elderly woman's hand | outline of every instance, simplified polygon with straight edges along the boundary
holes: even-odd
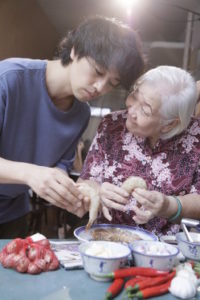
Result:
[[[128,193],[123,189],[117,186],[107,182],[104,182],[101,186],[100,190],[100,194],[102,209],[102,211],[106,219],[110,220],[111,222],[112,218],[109,212],[109,209],[115,209],[117,210],[124,211],[124,207],[126,203],[127,205],[128,199]]]
[[[137,188],[133,193],[133,196],[137,201],[140,205],[140,207],[136,206],[135,205],[132,209],[135,213],[136,214],[133,218],[136,223],[139,224],[144,224],[148,222],[148,221],[156,216],[164,216],[166,208],[167,207],[169,203],[168,198],[167,196],[159,192],[155,191],[150,191],[142,189]]]

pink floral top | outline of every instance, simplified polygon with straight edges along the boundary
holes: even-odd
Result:
[[[84,165],[81,175],[81,179],[89,179],[94,180],[100,183],[107,182],[120,186],[123,181],[130,176],[133,175],[142,177],[147,183],[149,190],[156,190],[167,195],[182,195],[192,193],[200,193],[200,169],[199,165],[200,151],[200,120],[196,119],[192,120],[187,130],[181,134],[165,141],[159,140],[153,149],[150,146],[147,139],[134,136],[128,132],[125,125],[127,111],[119,111],[108,115],[102,120],[87,156]],[[170,223],[164,218],[155,217],[146,224],[139,226],[152,232],[158,235],[163,234],[175,234],[179,229],[179,225]],[[117,224],[124,224],[136,226],[133,220],[130,212],[126,213],[115,210],[111,211],[112,219],[112,223]],[[97,222],[105,223],[109,223],[100,212]]]

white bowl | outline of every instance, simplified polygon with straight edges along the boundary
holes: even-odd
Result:
[[[130,235],[130,241],[133,236],[134,235],[138,236],[140,239],[145,240],[158,240],[158,237],[154,234],[148,231],[141,228],[126,225],[114,224],[95,224],[89,229],[87,231],[85,226],[79,227],[74,230],[74,236],[79,240],[82,242],[90,241],[94,241],[93,235],[96,229],[97,230],[101,230],[110,231],[114,230],[118,231],[118,234],[121,235],[125,233],[125,234]],[[117,241],[120,242],[120,239]]]
[[[190,235],[194,242],[193,243],[188,241],[187,240],[185,235],[184,232],[180,232],[176,234],[176,238],[178,243],[178,246],[183,255],[187,258],[194,260],[200,260],[200,233],[192,232],[190,232]]]
[[[94,279],[100,281],[107,281],[111,279],[107,278],[104,278],[103,275],[110,273],[119,268],[125,265],[127,261],[129,256],[131,255],[131,251],[129,247],[123,244],[114,242],[104,241],[91,241],[83,243],[79,246],[79,250],[81,254],[84,268],[87,273]]]
[[[136,266],[147,267],[154,268],[159,270],[166,271],[171,270],[178,262],[177,256],[179,252],[179,249],[175,246],[166,243],[155,241],[135,241],[130,245],[132,250],[132,255],[133,255]]]

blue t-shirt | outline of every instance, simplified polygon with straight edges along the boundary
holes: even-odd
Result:
[[[58,109],[54,104],[49,96],[47,91],[45,78],[47,61],[43,60],[38,60],[15,58],[0,61],[0,157],[14,161],[32,163],[42,166],[59,167],[67,171],[71,168],[74,158],[76,146],[79,139],[88,124],[90,113],[89,104],[80,102],[76,98],[70,110],[65,112]],[[27,213],[29,209],[28,186],[15,184],[0,184],[0,223],[4,223],[8,221],[13,220]]]

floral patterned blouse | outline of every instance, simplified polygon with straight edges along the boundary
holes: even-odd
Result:
[[[150,146],[147,138],[137,137],[128,132],[125,126],[127,111],[118,111],[110,114],[105,117],[100,124],[96,135],[91,146],[85,161],[83,169],[80,177],[83,179],[89,179],[97,181],[98,183],[109,182],[114,184],[120,186],[125,179],[132,175],[142,177],[146,182],[149,190],[155,190],[163,193],[167,195],[183,195],[191,193],[200,193],[200,169],[199,165],[200,153],[200,120],[194,118],[187,129],[179,135],[167,140],[159,140],[153,149]],[[179,231],[179,225],[170,223],[164,218],[155,217],[146,224],[138,226],[159,235],[164,234],[174,234]],[[123,212],[112,209],[110,212],[112,216],[111,223],[118,224],[136,225],[132,218],[132,212]],[[98,218],[98,223],[110,223],[103,216],[101,212]]]

